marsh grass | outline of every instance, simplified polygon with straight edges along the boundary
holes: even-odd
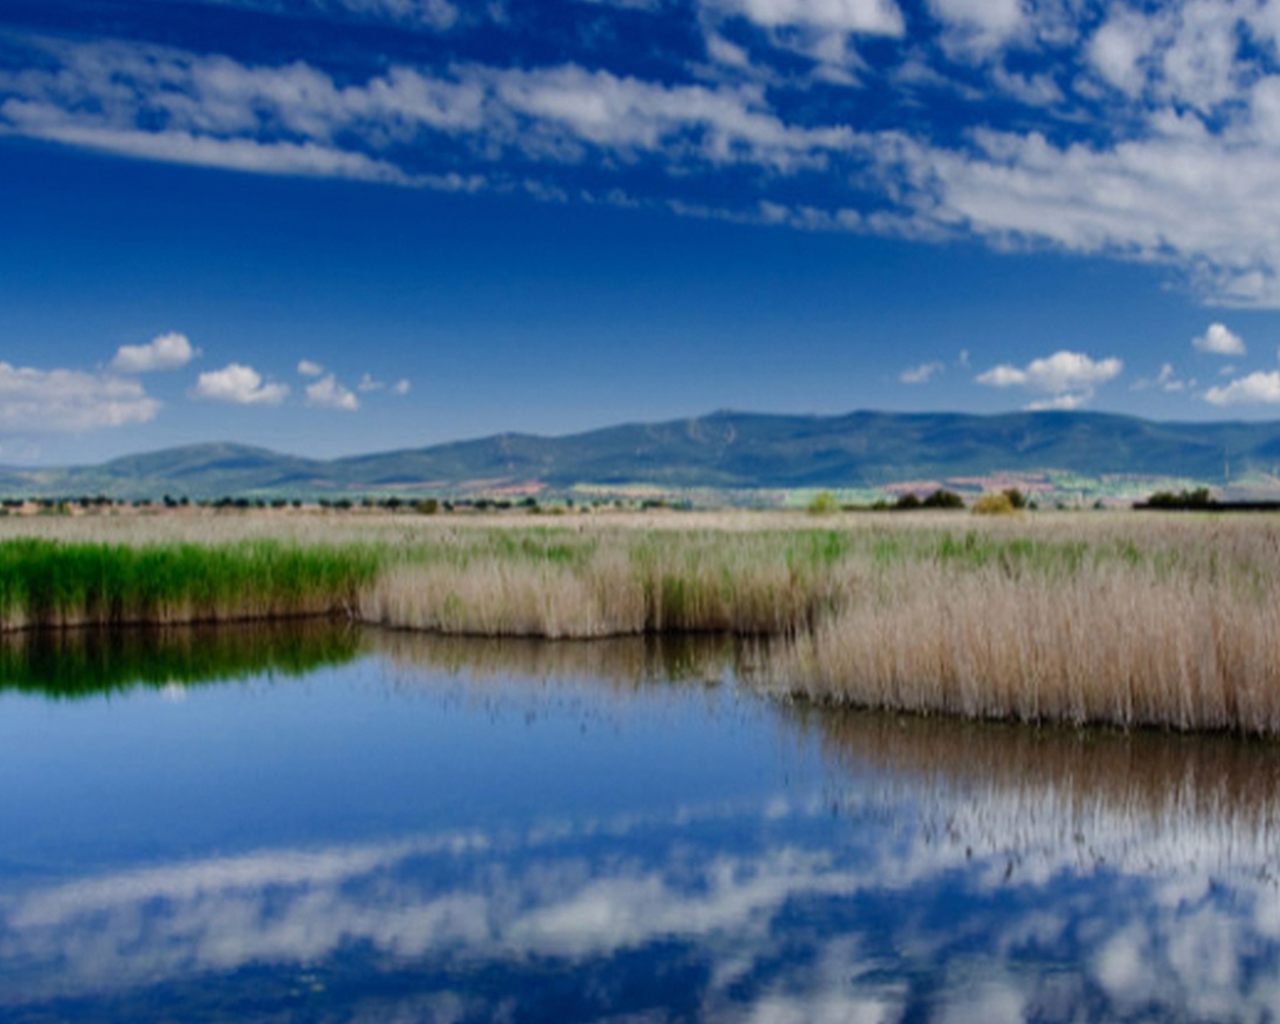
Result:
[[[529,527],[526,520],[369,517],[358,523],[317,517],[156,518],[146,525],[154,544],[132,544],[136,523],[1,524],[0,611],[9,625],[303,615],[343,609],[367,624],[450,635],[569,638],[715,633],[772,639],[758,680],[778,691],[828,702],[987,718],[1280,735],[1280,521],[1253,517],[1123,514],[975,517],[937,513],[832,515],[817,528],[810,516],[739,515],[581,516],[553,527]]]
[[[371,582],[379,566],[378,552],[368,548],[324,546],[306,547],[264,540],[221,546],[174,543],[136,546],[22,538],[0,542],[0,622],[6,628],[92,626],[274,618],[324,614],[353,606],[360,589]]]

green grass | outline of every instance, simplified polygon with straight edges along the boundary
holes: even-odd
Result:
[[[97,543],[67,543],[38,539],[18,539],[0,543],[0,621],[7,625],[62,625],[143,623],[277,617],[328,612],[351,606],[361,588],[373,580],[381,560],[377,549],[359,546],[303,546],[263,540],[213,547],[187,543],[134,546]]]

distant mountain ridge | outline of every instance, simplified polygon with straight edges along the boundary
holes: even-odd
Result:
[[[154,497],[167,493],[198,498],[250,495],[309,496],[361,493],[480,492],[529,487],[561,492],[576,485],[651,484],[666,488],[769,489],[825,487],[870,488],[905,479],[929,479],[1054,469],[1095,477],[1113,474],[1161,475],[1218,482],[1280,469],[1280,422],[1164,423],[1111,414],[1084,412],[1024,412],[987,416],[952,413],[855,412],[832,417],[725,412],[689,419],[650,424],[626,424],[560,437],[508,434],[413,449],[325,460],[280,454],[263,448],[225,443],[192,445],[118,458],[96,466],[53,468],[0,467],[0,491],[7,495]]]

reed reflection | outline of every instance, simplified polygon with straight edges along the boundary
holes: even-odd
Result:
[[[271,674],[299,677],[326,666],[342,665],[355,659],[367,647],[367,635],[345,623],[324,618],[278,623],[238,623],[192,626],[51,629],[13,632],[0,639],[0,692],[15,691],[57,699],[79,699],[134,689],[211,684]]]
[[[515,827],[510,821],[356,842],[331,833],[306,846],[269,846],[234,857],[201,850],[184,859],[0,889],[0,1019],[138,1020],[177,1006],[181,1020],[461,1021],[635,1019],[729,1021],[1266,1021],[1280,1002],[1280,894],[1276,886],[1280,748],[1228,738],[1037,729],[869,714],[773,700],[736,681],[758,665],[759,649],[714,638],[553,643],[346,633],[343,641],[297,640],[307,652],[353,657],[351,690],[366,704],[380,696],[393,718],[431,720],[442,696],[472,693],[518,708],[543,708],[560,693],[636,716],[658,701],[707,730],[739,727],[725,707],[750,705],[762,727],[741,732],[745,770],[759,774],[757,796],[728,806],[704,798],[696,760],[690,760],[682,803],[644,816],[589,807],[552,827]],[[816,786],[798,791],[778,786],[782,746],[817,757]],[[545,767],[514,748],[508,754],[530,774]],[[461,772],[432,780],[441,787],[469,785]],[[622,732],[617,743],[654,742],[651,734]],[[363,720],[369,746],[381,738],[371,720]],[[303,664],[276,654],[253,664]],[[671,751],[655,743],[649,759],[669,758]]]

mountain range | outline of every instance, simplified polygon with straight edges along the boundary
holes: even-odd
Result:
[[[577,485],[615,486],[649,484],[671,489],[877,488],[896,481],[1058,470],[1093,477],[1115,474],[1174,477],[1220,484],[1252,473],[1274,473],[1280,466],[1280,422],[1168,423],[1094,412],[1024,412],[986,416],[950,413],[891,413],[862,411],[836,416],[756,414],[724,411],[701,417],[653,424],[626,424],[560,437],[508,434],[426,447],[326,460],[310,459],[237,444],[201,444],[118,458],[99,465],[52,468],[0,467],[0,492],[10,496],[70,496],[101,494],[114,497],[335,496],[344,494],[562,492]]]

